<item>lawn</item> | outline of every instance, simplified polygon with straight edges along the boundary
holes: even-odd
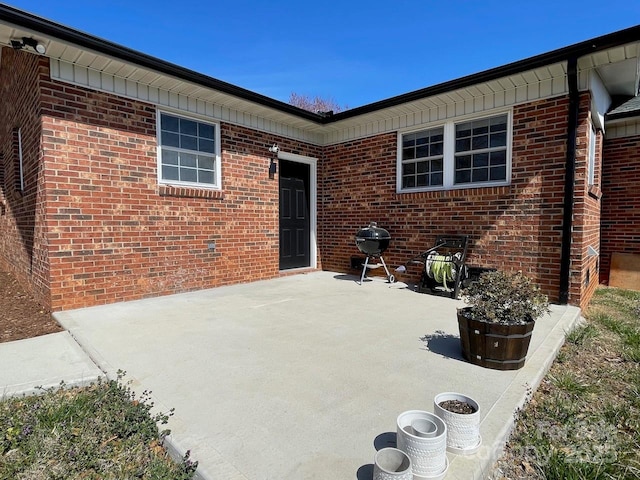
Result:
[[[524,409],[518,413],[515,427],[503,457],[496,466],[492,479],[567,479],[571,480],[604,479],[640,479],[640,292],[600,287],[584,313],[586,322],[567,334],[566,342],[547,375]]]

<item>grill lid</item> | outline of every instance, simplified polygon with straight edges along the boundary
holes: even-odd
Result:
[[[356,239],[379,240],[390,240],[391,236],[387,230],[379,227],[377,227],[377,222],[370,222],[369,226],[360,230],[356,235]]]

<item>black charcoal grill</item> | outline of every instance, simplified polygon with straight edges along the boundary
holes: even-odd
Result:
[[[360,280],[361,285],[363,281],[367,270],[383,266],[387,275],[388,281],[391,283],[395,282],[395,277],[389,271],[381,254],[389,247],[391,237],[388,231],[382,228],[378,227],[376,222],[370,222],[369,226],[358,231],[355,237],[355,242],[360,252],[366,256]],[[369,263],[370,259],[380,259],[381,265],[377,264]]]

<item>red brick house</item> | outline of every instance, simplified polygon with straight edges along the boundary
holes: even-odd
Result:
[[[555,302],[584,305],[590,298],[611,252],[621,248],[639,254],[640,218],[627,204],[638,206],[640,118],[633,109],[615,113],[614,107],[638,94],[639,26],[504,66],[336,114],[311,113],[1,4],[0,9],[0,214],[0,259],[46,306],[59,310],[175,293],[314,270],[349,271],[351,256],[358,253],[352,237],[373,219],[393,235],[386,261],[396,265],[432,245],[437,234],[470,235],[469,264],[523,271],[537,281]],[[416,280],[420,271],[409,271],[407,280]],[[615,228],[623,215],[625,228]]]

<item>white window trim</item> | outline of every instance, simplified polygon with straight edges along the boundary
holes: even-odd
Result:
[[[513,121],[513,109],[488,112],[484,112],[480,115],[461,116],[442,122],[421,125],[420,128],[415,128],[400,130],[397,135],[396,193],[411,193],[427,191],[442,191],[511,185],[512,165]],[[497,116],[507,114],[507,135],[506,156],[507,160],[505,181],[494,182],[468,183],[458,185],[454,184],[455,170],[455,125],[464,122]],[[444,157],[443,185],[411,188],[402,188],[402,139],[404,135],[431,129],[443,126],[444,132],[444,143],[443,147]]]
[[[174,185],[194,188],[214,190],[222,190],[222,167],[221,156],[220,133],[220,123],[210,118],[196,115],[186,114],[164,109],[156,111],[156,133],[157,155],[157,175],[158,183],[164,185]],[[203,123],[207,123],[215,126],[214,140],[215,144],[214,160],[215,164],[215,185],[206,183],[190,182],[171,180],[166,180],[162,178],[162,156],[161,133],[161,115],[163,114]]]

